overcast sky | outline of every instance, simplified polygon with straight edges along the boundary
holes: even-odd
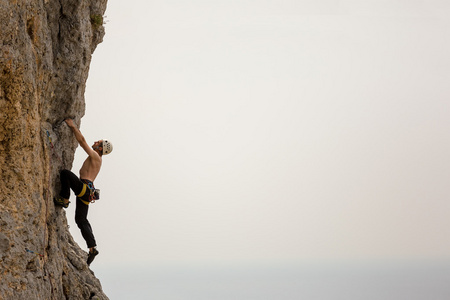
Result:
[[[87,111],[80,128],[90,144],[104,137],[115,144],[112,154],[104,157],[103,168],[95,183],[103,197],[90,207],[89,217],[99,248],[98,264],[131,263],[222,263],[226,264],[389,259],[450,259],[450,138],[449,97],[450,63],[450,1],[395,0],[219,1],[150,1],[136,0],[125,3],[110,0],[106,13],[106,36],[94,54],[86,91]],[[74,207],[68,207],[68,217],[73,235],[82,248],[86,246],[73,220]],[[73,169],[76,174],[86,156],[79,147]]]

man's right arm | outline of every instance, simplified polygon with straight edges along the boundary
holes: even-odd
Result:
[[[95,153],[96,155],[96,153],[87,143],[84,137],[81,132],[74,123],[72,119],[66,119],[65,121],[67,124],[71,129],[75,136],[75,137],[80,145],[85,151],[89,156],[91,156]]]

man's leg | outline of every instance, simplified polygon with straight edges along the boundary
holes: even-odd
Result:
[[[92,248],[96,246],[96,243],[91,226],[87,218],[88,211],[89,205],[84,204],[78,197],[76,200],[76,202],[75,221],[81,231],[81,233],[87,244],[87,248]]]
[[[94,259],[99,253],[96,247],[96,243],[91,226],[87,218],[88,211],[89,205],[84,204],[77,196],[76,205],[75,220],[77,224],[81,231],[81,233],[86,242],[89,249],[89,256],[88,254],[87,264],[90,265]]]
[[[68,170],[65,169],[60,172],[61,190],[59,194],[62,199],[59,199],[59,201],[54,201],[59,204],[63,204],[66,208],[69,202],[70,194],[70,189],[72,189],[76,195],[80,193],[81,192],[83,187],[83,183],[75,174]]]

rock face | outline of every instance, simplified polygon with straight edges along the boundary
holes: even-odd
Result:
[[[69,232],[64,209],[54,206],[52,198],[59,193],[59,171],[64,168],[71,169],[77,143],[71,131],[62,121],[67,117],[73,118],[78,124],[85,111],[84,94],[92,53],[104,37],[103,16],[107,0],[0,0],[0,182],[0,299],[109,299],[102,291],[101,284],[86,264],[87,253],[76,244]]]

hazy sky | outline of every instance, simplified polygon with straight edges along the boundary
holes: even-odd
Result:
[[[89,143],[104,137],[114,143],[114,152],[106,158],[96,184],[101,190],[102,199],[90,207],[89,217],[101,252],[97,264],[132,263],[244,263],[392,259],[450,259],[450,117],[449,85],[450,75],[450,1],[406,0],[210,1],[150,1],[136,0],[125,3],[109,0],[106,16],[106,36],[94,54],[86,91],[87,110],[81,128]],[[72,233],[81,247],[87,247],[73,220],[74,206],[67,211]],[[85,157],[83,150],[78,148],[73,170],[77,173]]]

